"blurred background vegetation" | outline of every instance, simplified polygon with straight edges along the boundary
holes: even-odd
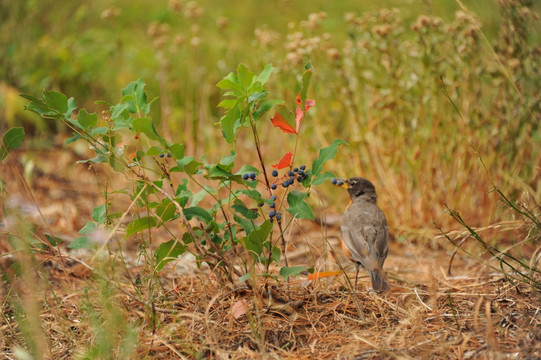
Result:
[[[531,0],[442,1],[402,0],[365,1],[281,0],[262,1],[106,0],[83,1],[23,0],[0,2],[0,129],[22,124],[37,137],[49,137],[67,131],[59,124],[47,123],[22,110],[26,101],[18,97],[19,92],[37,95],[44,89],[59,91],[77,100],[79,106],[100,113],[96,100],[119,101],[121,88],[140,77],[147,83],[150,97],[159,96],[152,116],[164,135],[184,144],[188,154],[218,159],[229,151],[216,126],[222,113],[216,106],[222,95],[215,84],[241,62],[257,73],[269,62],[279,70],[270,80],[271,97],[294,101],[304,64],[311,59],[315,70],[312,87],[308,95],[318,102],[305,120],[302,148],[297,157],[301,163],[310,163],[320,149],[339,137],[350,144],[341,148],[330,170],[343,177],[362,175],[374,181],[379,190],[381,206],[386,212],[395,237],[411,235],[424,240],[435,234],[434,220],[448,230],[454,220],[445,214],[445,202],[473,226],[492,226],[510,217],[491,189],[495,184],[530,208],[537,208],[541,195],[539,184],[540,148],[541,28],[539,18],[540,2]],[[267,122],[269,134],[263,145],[270,161],[277,160],[291,143]],[[329,185],[321,196],[327,197],[330,211],[341,213],[340,203],[347,201]],[[240,138],[237,147],[244,162],[256,164],[256,154],[252,144]]]

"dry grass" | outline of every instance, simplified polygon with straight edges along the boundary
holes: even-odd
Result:
[[[0,292],[2,311],[0,353],[6,358],[14,358],[15,349],[26,349],[37,358],[69,359],[73,358],[244,359],[256,358],[325,359],[434,358],[472,359],[483,358],[533,358],[541,356],[541,309],[538,292],[523,284],[512,286],[502,273],[492,270],[499,265],[496,260],[482,254],[477,261],[452,250],[443,236],[432,238],[433,247],[426,247],[423,242],[393,241],[386,266],[392,285],[391,291],[382,295],[368,291],[368,277],[362,277],[354,297],[342,275],[309,281],[304,274],[286,283],[257,278],[252,289],[239,285],[235,288],[224,286],[209,268],[196,269],[192,260],[183,258],[167,266],[158,277],[151,276],[146,262],[141,260],[141,250],[133,240],[123,244],[123,251],[111,247],[111,255],[89,263],[92,254],[73,252],[61,247],[62,257],[56,252],[30,255],[26,252],[14,252],[14,259],[34,270],[24,272],[22,277],[15,276],[12,256],[2,255],[3,283]],[[351,264],[342,256],[338,244],[338,229],[334,214],[328,214],[324,230],[314,223],[302,223],[289,233],[289,252],[292,265],[311,263],[319,264],[321,270],[337,268],[326,250],[329,245],[336,249],[339,259],[348,271],[353,271]],[[81,177],[71,174],[71,180],[51,177],[50,157],[59,159],[55,154],[38,155],[43,173],[33,179],[41,185],[33,192],[38,205],[47,203],[51,189],[71,188],[72,181]],[[53,200],[68,209],[78,202],[78,216],[89,216],[95,200],[87,195],[94,186],[91,180],[84,189],[72,189],[78,196]],[[492,228],[476,229],[481,234],[492,231],[517,236],[524,233],[524,221],[512,221]],[[78,225],[63,220],[71,214],[59,212],[57,219],[47,230],[55,232],[75,232]],[[447,234],[458,241],[465,237],[462,232]],[[355,298],[363,311],[359,315]],[[328,244],[322,238],[326,231]]]
[[[367,281],[361,282],[357,294],[363,313],[360,317],[352,297],[339,277],[314,283],[298,278],[287,286],[283,284],[258,284],[253,292],[244,287],[226,289],[209,273],[167,277],[174,278],[163,282],[164,291],[159,298],[147,291],[145,286],[135,288],[127,282],[116,280],[116,287],[107,295],[115,307],[108,315],[103,302],[104,294],[100,278],[73,263],[44,257],[41,262],[48,265],[41,272],[49,282],[37,296],[41,305],[40,322],[46,346],[52,359],[75,358],[99,339],[86,308],[92,305],[103,321],[100,326],[109,331],[114,311],[121,313],[126,325],[134,327],[138,337],[134,358],[190,358],[244,359],[251,358],[345,358],[365,359],[388,358],[444,358],[463,359],[486,358],[533,358],[541,356],[541,308],[539,304],[539,294],[526,287],[513,287],[499,274],[480,272],[470,262],[470,270],[459,276],[446,276],[436,264],[448,258],[436,252],[431,252],[432,260],[419,268],[416,260],[400,255],[402,249],[395,244],[389,267],[398,266],[400,272],[391,271],[392,290],[384,295],[366,291]],[[2,348],[9,353],[15,343],[21,345],[19,324],[5,320],[14,310],[4,303]],[[233,315],[233,308],[241,299],[246,301],[246,312],[237,319]],[[117,343],[126,335],[126,329],[117,329],[106,336],[118,336]],[[421,252],[417,246],[408,251]]]

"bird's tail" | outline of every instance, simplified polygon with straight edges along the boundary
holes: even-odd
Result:
[[[376,269],[372,271],[370,271],[370,277],[372,286],[375,291],[386,291],[390,289],[390,287],[387,279],[385,274],[382,269]]]

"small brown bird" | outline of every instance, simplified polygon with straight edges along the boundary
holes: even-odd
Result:
[[[351,201],[342,219],[341,232],[343,240],[342,246],[346,252],[357,265],[355,284],[356,286],[359,268],[362,267],[369,271],[373,289],[377,291],[385,291],[390,289],[385,273],[382,268],[388,253],[388,228],[385,215],[377,205],[377,197],[375,186],[369,181],[361,177],[356,177],[346,180],[338,179],[337,185],[347,188]]]

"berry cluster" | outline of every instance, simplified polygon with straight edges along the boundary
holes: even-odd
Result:
[[[284,188],[290,187],[289,186],[294,184],[295,180],[295,178],[298,182],[302,182],[308,176],[306,172],[306,165],[303,165],[299,168],[295,167],[294,169],[289,171],[287,174],[288,178],[281,184]],[[274,169],[271,173],[273,177],[277,177],[279,175],[278,170]],[[277,188],[277,184],[273,184],[271,187],[272,190],[275,190]]]
[[[343,180],[334,178],[331,181],[331,183],[335,185],[340,186],[344,184]]]
[[[301,182],[308,177],[306,165],[302,165],[298,168],[296,167],[289,171],[284,176],[285,180],[280,184],[279,182],[277,184],[276,182],[271,185],[271,190],[276,190],[279,184],[283,187],[284,189],[294,184],[295,180],[300,183]],[[273,222],[275,218],[279,222],[282,218],[282,213],[279,211],[275,211],[276,205],[274,201],[276,200],[276,196],[272,195],[270,199],[273,201],[269,206],[272,210],[268,213],[271,222]],[[279,171],[275,168],[270,174],[274,177],[279,177]],[[259,205],[262,206],[263,204]]]
[[[168,157],[166,158],[171,158],[171,155],[168,153],[162,153],[158,156],[161,158]]]
[[[243,174],[243,180],[247,181],[249,178],[251,181],[255,181],[256,177],[256,174],[253,172],[249,172],[251,173],[247,173]]]
[[[269,206],[271,209],[268,215],[270,219],[270,222],[273,222],[275,217],[278,221],[280,221],[282,217],[282,213],[280,211],[276,211],[275,208],[276,208],[276,204],[275,202],[277,198],[274,194],[270,198],[270,200],[273,202],[269,204]],[[259,203],[258,204],[259,207],[262,207],[266,204],[263,202]]]

